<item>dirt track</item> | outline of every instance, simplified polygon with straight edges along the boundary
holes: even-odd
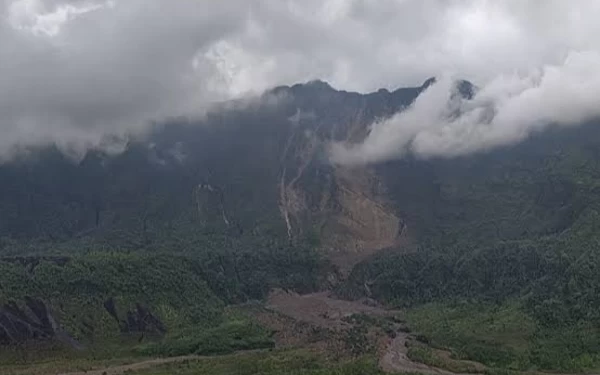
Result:
[[[115,366],[97,370],[82,371],[78,372],[62,373],[58,375],[117,375],[122,374],[128,371],[137,371],[165,364],[183,362],[187,360],[196,360],[204,357],[194,355],[185,356],[153,359],[126,365]]]

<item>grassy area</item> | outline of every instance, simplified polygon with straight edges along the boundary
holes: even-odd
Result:
[[[137,348],[136,352],[144,356],[161,357],[178,356],[191,354],[206,355],[228,354],[235,351],[272,348],[275,346],[274,342],[270,336],[270,332],[258,325],[246,319],[238,319],[236,320],[230,320],[216,327],[208,329],[198,330],[191,329],[176,335],[170,336],[159,342],[155,342],[144,345]]]
[[[148,358],[134,350],[139,344],[137,336],[126,336],[116,339],[105,339],[86,346],[84,350],[79,350],[56,343],[45,342],[24,344],[20,346],[4,346],[0,348],[0,375],[16,373],[22,374],[51,374],[76,371],[84,371],[93,369],[142,361]]]
[[[448,370],[457,373],[481,373],[479,366],[470,363],[452,359],[453,358],[446,358],[438,354],[435,349],[422,345],[412,345],[408,351],[408,357],[414,361],[426,364],[431,366]]]
[[[66,353],[64,352],[55,352],[53,356],[40,357],[44,354],[37,353],[31,357],[31,361],[16,361],[4,362],[0,367],[0,374],[7,375],[43,375],[64,373],[71,372],[82,372],[129,364],[145,360],[147,358],[136,356],[131,353],[117,353],[112,358],[107,355],[87,352],[83,354]]]
[[[106,339],[92,343],[83,350],[78,350],[56,344],[40,344],[23,347],[3,347],[0,351],[0,374],[21,374],[26,375],[49,374],[78,371],[87,371],[112,366],[139,362],[149,358],[180,356],[189,354],[206,355],[220,355],[247,350],[272,348],[274,344],[270,331],[255,323],[239,309],[225,308],[218,323],[212,326],[200,325],[190,325],[168,332],[164,338],[148,337],[139,343],[139,335],[125,336],[118,339]]]
[[[264,352],[250,352],[185,360],[181,362],[171,363],[136,371],[128,370],[126,374],[133,375],[198,375],[202,374],[221,375],[382,375],[375,358],[371,356],[364,356],[353,360],[343,361],[335,361],[321,353],[305,350],[281,350]],[[43,375],[66,372],[102,369],[112,366],[134,363],[143,359],[128,358],[109,361],[105,360],[81,359],[69,362],[55,360],[27,366],[0,367],[0,372],[4,375]]]
[[[408,310],[407,317],[411,326],[431,340],[431,345],[442,348],[451,347],[458,351],[457,354],[471,354],[467,345],[472,342],[480,342],[480,346],[486,344],[490,346],[499,345],[507,351],[521,351],[527,347],[529,339],[535,331],[536,326],[533,320],[526,314],[522,310],[518,304],[508,304],[499,306],[478,304],[479,305],[465,304],[446,305],[442,304],[430,304],[417,308]]]
[[[280,351],[256,353],[249,353],[205,359],[187,361],[180,363],[167,365],[132,373],[136,375],[196,375],[200,374],[223,375],[358,375],[382,375],[374,358],[365,357],[350,361],[338,363],[332,361],[320,354],[308,351],[296,351]]]
[[[506,370],[556,370],[566,372],[578,372],[595,370],[600,367],[599,347],[600,343],[597,328],[587,324],[566,325],[562,327],[548,328],[537,324],[518,303],[506,303],[501,305],[473,304],[430,304],[408,310],[407,316],[410,326],[426,339],[431,347],[448,349],[452,352],[453,358],[473,360],[484,364],[499,371]],[[414,359],[435,366],[447,367],[448,363],[441,363],[432,350],[422,347],[414,347],[409,354]]]

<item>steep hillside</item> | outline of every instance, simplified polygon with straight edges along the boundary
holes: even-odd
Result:
[[[347,282],[338,289],[339,294],[349,297],[369,296],[392,305],[412,308],[434,303],[414,310],[413,323],[437,346],[453,348],[457,356],[476,360],[490,365],[522,370],[536,368],[578,371],[597,368],[600,339],[600,321],[598,313],[600,282],[597,271],[600,266],[598,244],[600,239],[598,227],[600,167],[598,161],[600,128],[595,122],[575,129],[557,129],[533,136],[524,143],[484,154],[448,160],[403,160],[378,167],[379,175],[385,179],[398,214],[405,219],[417,246],[383,252],[354,268]]]
[[[342,166],[329,163],[327,151],[331,141],[361,142],[373,122],[403,110],[434,81],[428,80],[422,86],[367,94],[338,91],[321,81],[275,88],[256,100],[227,103],[201,120],[175,119],[154,129],[146,138],[132,140],[121,155],[90,151],[83,160],[71,160],[53,148],[34,151],[0,167],[0,341],[5,344],[58,341],[73,347],[85,346],[97,340],[115,340],[131,334],[140,340],[158,336],[172,341],[190,326],[209,329],[186,341],[199,351],[199,338],[238,332],[222,314],[227,304],[264,299],[273,287],[304,293],[333,289],[340,296],[353,299],[369,297],[392,306],[410,308],[412,323],[438,346],[453,350],[456,356],[478,360],[489,366],[523,370],[535,368],[575,370],[589,369],[600,365],[597,349],[600,345],[598,228],[600,165],[600,128],[594,123],[570,129],[556,129],[533,135],[521,144],[457,158],[424,160],[411,157],[368,166]],[[470,323],[496,319],[521,334],[518,344],[495,332],[472,333]],[[261,333],[243,325],[258,346],[269,345]],[[468,99],[475,88],[462,81],[460,93]],[[241,344],[234,339],[219,346],[227,351]],[[172,350],[149,348],[151,353]],[[437,317],[426,321],[419,316]]]
[[[309,239],[322,240],[321,247],[334,254],[345,267],[352,266],[342,256],[392,245],[401,234],[403,225],[389,204],[383,182],[370,167],[350,169],[328,165],[326,147],[330,140],[360,140],[367,133],[367,127],[374,119],[387,116],[410,104],[426,86],[389,92],[384,90],[366,95],[337,91],[325,83],[317,81],[302,85],[276,88],[254,102],[233,104],[209,114],[205,120],[195,123],[181,118],[158,128],[145,139],[130,142],[124,153],[113,157],[91,151],[82,161],[72,161],[54,149],[42,150],[0,167],[0,233],[3,239],[1,252],[19,255],[29,245],[36,253],[75,243],[79,247],[106,247],[149,250],[192,251],[194,247],[220,244],[233,238],[254,242],[261,241],[299,244]]]

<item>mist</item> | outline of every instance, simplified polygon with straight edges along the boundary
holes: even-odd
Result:
[[[600,116],[600,107],[597,100],[600,94],[600,54],[596,52],[575,52],[568,55],[561,65],[548,65],[524,75],[502,75],[477,89],[472,99],[465,98],[457,93],[457,77],[443,77],[421,94],[409,108],[389,118],[372,124],[369,134],[363,142],[358,144],[348,144],[338,143],[331,145],[331,159],[332,163],[352,165],[375,163],[400,158],[409,155],[420,158],[451,157],[486,151],[491,149],[516,143],[550,126],[575,126]]]

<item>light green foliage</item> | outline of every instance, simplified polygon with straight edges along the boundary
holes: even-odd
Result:
[[[275,347],[268,331],[246,319],[242,320],[233,320],[227,319],[224,323],[214,328],[202,329],[188,329],[176,335],[170,335],[160,342],[147,344],[137,348],[136,352],[144,356],[178,356],[190,354],[208,355],[219,354],[225,354],[240,350],[262,349]]]
[[[536,323],[522,311],[519,305],[511,302],[501,306],[486,304],[463,303],[450,305],[438,304],[431,304],[409,310],[407,317],[413,328],[430,340],[430,344],[435,347],[452,348],[458,358],[475,360],[483,363],[491,367],[500,367],[526,369],[521,362],[520,355],[529,349],[529,340],[536,331]]]
[[[125,319],[125,313],[140,304],[159,316],[169,328],[175,328],[179,325],[208,325],[218,320],[224,303],[211,291],[203,278],[185,258],[170,256],[147,256],[118,253],[96,253],[88,255],[58,260],[31,258],[24,267],[18,263],[0,262],[0,267],[8,271],[0,273],[0,283],[3,287],[0,296],[0,302],[7,303],[13,301],[20,305],[27,297],[41,299],[48,304],[55,317],[68,332],[78,339],[85,340],[116,337],[120,334],[119,323],[104,306],[109,299],[114,300],[119,319]],[[167,311],[178,311],[168,315]]]
[[[480,373],[481,371],[473,365],[469,363],[445,358],[435,353],[434,349],[423,345],[412,345],[408,350],[407,354],[410,359],[416,362],[423,363],[433,367],[445,369],[455,373],[459,373],[463,374],[468,373]]]
[[[113,300],[120,319],[125,319],[125,313],[141,305],[148,309],[164,323],[168,331],[177,331],[191,327],[209,327],[222,321],[222,312],[225,302],[243,301],[249,298],[262,298],[271,287],[278,286],[310,290],[314,288],[316,276],[320,271],[312,254],[300,250],[287,255],[283,253],[285,248],[260,251],[209,253],[204,256],[108,252],[95,252],[69,257],[42,257],[7,258],[0,262],[0,303],[15,302],[20,305],[28,297],[41,299],[47,302],[62,326],[79,340],[107,338],[119,335],[119,324],[109,313],[105,305],[108,300]],[[93,333],[85,325],[93,324]]]
[[[471,359],[485,364],[491,368],[514,370],[556,369],[567,372],[576,372],[598,368],[600,364],[598,353],[600,342],[600,336],[596,328],[589,324],[581,324],[558,327],[548,327],[540,325],[520,306],[512,301],[499,305],[473,303],[451,304],[430,304],[409,310],[408,319],[412,327],[422,334],[432,346],[451,349],[457,359]],[[434,357],[429,350],[418,347],[412,350],[413,357],[434,365]]]

